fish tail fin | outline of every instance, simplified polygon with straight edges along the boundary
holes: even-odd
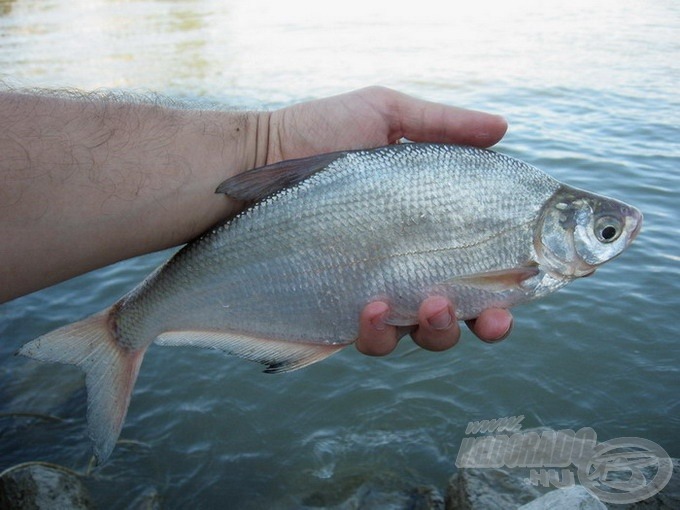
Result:
[[[76,365],[85,372],[88,400],[87,411],[88,433],[94,444],[94,454],[99,463],[104,462],[113,450],[121,431],[145,349],[134,351],[121,346],[117,341],[109,319],[111,308],[73,324],[65,326],[42,336],[24,345],[16,354],[42,361]]]

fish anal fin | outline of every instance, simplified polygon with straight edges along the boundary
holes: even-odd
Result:
[[[235,199],[250,202],[258,201],[280,190],[297,184],[317,172],[325,168],[340,157],[344,156],[347,152],[335,152],[297,159],[286,160],[270,165],[253,169],[234,176],[221,183],[216,189],[216,193],[223,193]]]
[[[155,343],[165,346],[194,346],[221,350],[229,354],[266,365],[265,373],[282,373],[299,369],[322,360],[347,346],[349,343],[337,344],[326,344],[307,342],[288,341],[276,339],[255,337],[237,332],[213,331],[195,331],[167,331],[158,336]]]
[[[471,274],[453,278],[443,283],[447,284],[460,285],[479,288],[490,291],[501,291],[521,287],[523,282],[539,274],[539,270],[537,266],[532,265],[521,267]]]
[[[110,455],[117,441],[124,422],[133,389],[145,351],[141,350],[133,351],[120,346],[109,326],[109,311],[107,310],[76,323],[58,329],[29,342],[20,349],[17,354],[43,361],[77,365],[85,372],[88,401],[87,410],[88,433],[94,444],[94,453],[99,463],[104,462]]]

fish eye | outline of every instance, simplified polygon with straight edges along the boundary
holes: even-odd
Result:
[[[616,240],[620,235],[622,230],[621,223],[618,219],[609,216],[605,216],[598,219],[595,225],[594,232],[598,240],[603,243],[610,243]]]

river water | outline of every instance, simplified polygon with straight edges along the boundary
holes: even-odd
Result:
[[[150,91],[184,99],[218,101],[237,108],[273,108],[378,83],[428,99],[500,113],[508,118],[511,129],[496,149],[532,163],[564,182],[630,202],[645,213],[643,232],[628,251],[587,280],[579,281],[545,300],[516,308],[512,338],[498,345],[485,345],[466,332],[458,347],[443,353],[424,352],[407,340],[389,357],[372,359],[350,349],[302,371],[279,376],[261,374],[259,366],[209,351],[152,347],[145,358],[120,443],[109,462],[85,479],[101,508],[126,508],[145,491],[157,491],[166,507],[290,508],[340,505],[361,487],[386,492],[422,485],[445,488],[469,421],[524,415],[523,425],[565,429],[594,428],[600,441],[625,436],[654,440],[673,457],[680,457],[680,329],[680,93],[680,4],[674,0],[638,1],[619,0],[552,2],[527,1],[443,3],[247,1],[0,0],[0,79],[13,86]],[[81,373],[76,368],[41,364],[12,356],[18,347],[35,336],[106,307],[132,287],[170,254],[166,252],[126,261],[0,306],[0,470],[30,460],[45,460],[83,471],[91,455],[85,436],[85,395]],[[4,413],[44,413],[64,421],[8,416]]]

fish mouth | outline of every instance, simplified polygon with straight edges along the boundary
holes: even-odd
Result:
[[[630,244],[637,237],[641,230],[643,222],[643,215],[638,209],[632,208],[631,212],[630,219],[634,226],[632,230],[627,244]]]

